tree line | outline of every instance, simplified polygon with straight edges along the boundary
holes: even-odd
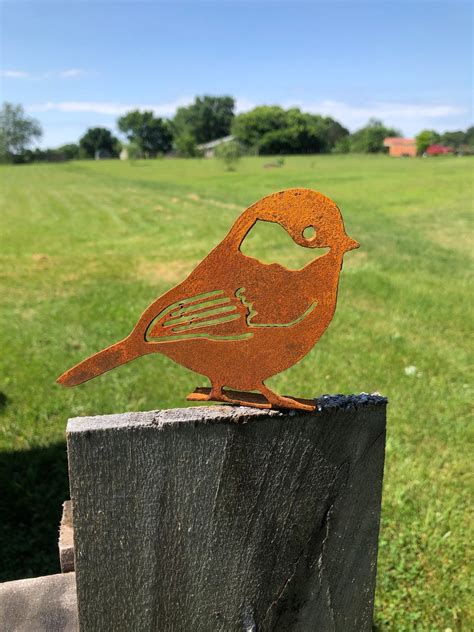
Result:
[[[86,158],[117,157],[122,149],[126,149],[129,158],[152,158],[168,154],[185,157],[196,157],[201,155],[200,145],[230,135],[234,137],[233,146],[229,151],[254,155],[338,153],[380,153],[385,151],[383,142],[386,137],[402,136],[400,131],[386,126],[379,120],[371,119],[364,127],[352,133],[332,117],[303,112],[298,108],[285,109],[278,106],[258,106],[247,112],[235,115],[235,100],[229,96],[201,96],[190,105],[178,108],[174,117],[170,119],[158,117],[151,111],[132,110],[117,119],[117,128],[128,141],[120,141],[109,129],[102,127],[89,128],[77,143],[70,143],[54,149],[31,149],[32,144],[42,137],[41,124],[26,115],[21,105],[5,103],[0,111],[0,161],[7,162],[58,161]],[[474,126],[465,131],[455,131],[439,134],[433,130],[423,130],[416,138],[418,153],[422,154],[430,144],[440,143],[468,153],[474,153]]]

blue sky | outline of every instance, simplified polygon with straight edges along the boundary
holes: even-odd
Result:
[[[298,105],[305,110],[333,116],[352,130],[363,125],[372,115],[410,135],[425,127],[441,130],[465,128],[472,124],[472,3],[453,0],[441,2],[399,0],[362,2],[278,1],[162,2],[66,1],[55,2],[6,0],[1,3],[2,14],[1,85],[2,99],[19,103],[44,126],[43,147],[76,141],[87,127],[99,125],[114,129],[117,116],[131,108],[152,108],[158,115],[171,116],[177,107],[202,94],[229,94],[235,96],[239,112],[260,104]]]

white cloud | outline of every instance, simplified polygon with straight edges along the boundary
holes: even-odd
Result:
[[[463,107],[447,104],[421,104],[389,102],[377,102],[360,105],[356,105],[345,102],[332,100],[310,101],[289,100],[279,103],[284,107],[298,107],[303,111],[331,116],[353,131],[365,125],[370,118],[379,118],[387,125],[396,128],[409,135],[415,134],[422,129],[432,127],[441,130],[469,125],[469,110]],[[78,113],[116,117],[135,109],[152,111],[158,116],[171,118],[179,107],[189,105],[194,99],[190,97],[183,97],[173,101],[162,103],[127,103],[111,101],[51,101],[35,104],[25,107],[29,112],[36,113],[56,112],[71,113]],[[245,97],[237,97],[236,102],[236,113],[245,112],[260,104]],[[64,72],[71,76],[76,76],[76,68]],[[268,103],[276,103],[270,99]]]
[[[453,116],[464,113],[464,109],[456,106],[445,105],[389,103],[382,102],[366,106],[354,106],[343,102],[327,100],[315,103],[287,102],[286,107],[296,105],[305,111],[329,115],[342,119],[349,125],[352,121],[355,125],[366,121],[370,118],[395,119],[405,120],[416,118],[441,118],[449,116]]]
[[[68,69],[60,71],[57,73],[60,78],[73,78],[83,76],[89,74],[84,69],[76,68],[71,68],[73,69]]]
[[[391,102],[374,102],[362,105],[356,105],[345,102],[327,99],[319,101],[287,100],[279,103],[283,108],[298,107],[303,111],[329,116],[334,118],[353,131],[365,125],[370,118],[380,119],[387,125],[398,128],[402,127],[404,131],[410,134],[416,133],[421,129],[431,126],[437,127],[463,125],[465,121],[458,121],[459,117],[467,120],[470,112],[464,107],[447,104],[422,104]],[[237,113],[249,110],[260,104],[251,101],[245,98],[236,98],[236,109]],[[276,104],[272,101],[267,103]]]
[[[334,117],[350,127],[355,127],[365,124],[369,118],[379,118],[385,121],[395,120],[401,122],[417,119],[439,119],[466,114],[465,108],[451,105],[410,104],[394,103],[379,103],[363,106],[357,106],[338,101],[326,100],[318,102],[307,102],[295,100],[285,102],[281,104],[283,108],[299,107],[302,111],[316,113]],[[26,108],[32,112],[60,111],[65,112],[83,112],[115,116],[134,109],[149,110],[160,116],[172,116],[178,107],[185,106],[193,102],[193,97],[183,97],[167,103],[128,103],[101,101],[64,101],[56,102],[52,101],[30,105]],[[236,113],[244,112],[256,107],[258,103],[244,97],[236,99]],[[64,76],[75,76],[83,71],[72,69],[64,72]]]
[[[11,78],[24,79],[30,78],[30,74],[26,72],[22,71],[14,70],[2,70],[1,72],[0,70],[0,75],[7,78]]]
[[[46,112],[50,111],[71,112],[88,113],[115,116],[121,115],[131,110],[151,110],[158,116],[162,116],[166,117],[174,115],[178,107],[185,106],[193,102],[193,98],[183,97],[172,102],[159,104],[127,104],[115,102],[89,101],[72,101],[50,102],[35,104],[26,107],[27,111],[32,112]]]
[[[316,102],[287,101],[283,107],[296,106],[307,112],[317,113],[335,118],[352,130],[356,129],[362,126],[371,118],[381,119],[385,124],[397,127],[405,126],[411,130],[418,130],[427,125],[436,123],[448,118],[467,114],[467,110],[462,107],[445,104],[416,104],[388,102],[378,102],[362,106],[349,104],[344,102],[328,100]]]
[[[75,78],[90,75],[90,73],[84,69],[75,68],[61,70],[49,71],[41,73],[32,73],[24,71],[14,70],[4,70],[0,71],[0,75],[6,78],[21,79],[26,79],[35,81],[39,81],[49,79],[62,79]]]
[[[257,106],[258,104],[251,100],[244,97],[237,97],[235,100],[235,110],[237,114],[250,110]]]

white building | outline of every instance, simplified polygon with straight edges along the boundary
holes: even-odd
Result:
[[[234,140],[234,136],[230,135],[205,143],[201,144],[196,147],[200,150],[205,158],[210,158],[214,157],[214,154],[216,147]]]

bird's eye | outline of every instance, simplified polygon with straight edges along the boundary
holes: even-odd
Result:
[[[303,237],[307,240],[310,240],[314,238],[316,234],[316,231],[314,227],[310,225],[305,228],[304,229],[302,233]]]

